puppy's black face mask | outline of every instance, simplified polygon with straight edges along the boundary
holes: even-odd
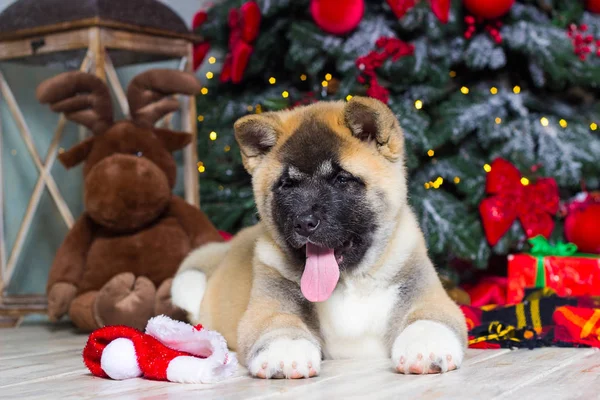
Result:
[[[272,187],[273,195],[272,209],[273,217],[280,234],[284,238],[290,252],[300,261],[305,261],[307,243],[326,249],[333,249],[340,269],[348,269],[359,264],[372,243],[372,237],[377,225],[375,213],[367,198],[367,190],[363,180],[342,169],[338,162],[338,153],[342,143],[339,137],[324,124],[316,122],[305,122],[283,146],[280,152],[285,168],[280,178]]]

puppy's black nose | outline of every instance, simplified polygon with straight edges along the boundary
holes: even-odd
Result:
[[[295,222],[294,228],[296,232],[300,235],[304,237],[309,237],[318,227],[320,223],[320,219],[313,214],[307,214],[296,217]]]

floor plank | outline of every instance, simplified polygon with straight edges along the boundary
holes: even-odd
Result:
[[[462,369],[447,374],[431,376],[407,376],[395,374],[388,359],[324,361],[320,377],[306,380],[263,380],[250,378],[244,369],[240,368],[236,376],[226,381],[211,385],[191,385],[135,379],[123,381],[114,381],[91,376],[82,363],[81,354],[87,335],[78,334],[69,326],[38,326],[0,330],[0,399],[37,399],[41,398],[82,399],[94,398],[143,399],[287,399],[308,398],[317,400],[348,399],[395,399],[399,398],[422,399],[496,399],[517,398],[523,400],[532,400],[542,398],[587,399],[598,398],[597,392],[600,385],[600,351],[593,349],[575,349],[553,348],[531,350],[468,350]]]
[[[600,398],[600,350],[597,350],[586,356],[561,365],[555,365],[553,368],[543,372],[533,381],[521,387],[517,387],[506,394],[513,398],[523,400],[532,400],[556,398],[567,400],[594,399]]]

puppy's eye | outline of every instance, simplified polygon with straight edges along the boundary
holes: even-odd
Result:
[[[337,183],[344,184],[348,183],[350,180],[350,178],[346,176],[339,174],[341,175],[337,175],[336,180]]]
[[[289,178],[282,178],[279,185],[279,189],[289,189],[293,187],[297,184],[297,182]]]

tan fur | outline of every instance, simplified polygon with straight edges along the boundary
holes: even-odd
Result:
[[[282,172],[281,149],[284,143],[305,120],[316,119],[326,124],[340,139],[339,160],[343,168],[364,180],[369,203],[377,210],[378,229],[372,244],[358,267],[343,275],[335,291],[366,299],[390,289],[399,296],[390,307],[390,321],[384,333],[386,351],[391,354],[394,341],[407,326],[418,320],[431,320],[449,327],[458,337],[462,347],[466,347],[466,327],[460,310],[446,294],[428,257],[425,241],[413,213],[407,205],[406,173],[403,161],[404,141],[397,119],[385,105],[373,99],[356,97],[349,102],[323,102],[282,112],[246,116],[235,123],[236,137],[240,145],[245,166],[252,175],[254,193],[261,221],[257,226],[240,232],[231,243],[231,248],[225,256],[217,251],[199,251],[196,264],[204,263],[207,267],[199,268],[209,273],[218,265],[209,280],[202,304],[200,321],[208,328],[220,331],[239,355],[241,362],[247,363],[277,338],[305,339],[320,349],[329,343],[325,326],[326,304],[312,305],[302,301],[299,285],[300,274],[284,251],[284,240],[278,232],[271,211],[273,197],[271,188]],[[369,118],[374,118],[377,134],[368,141],[361,137],[369,127],[360,125]]]

